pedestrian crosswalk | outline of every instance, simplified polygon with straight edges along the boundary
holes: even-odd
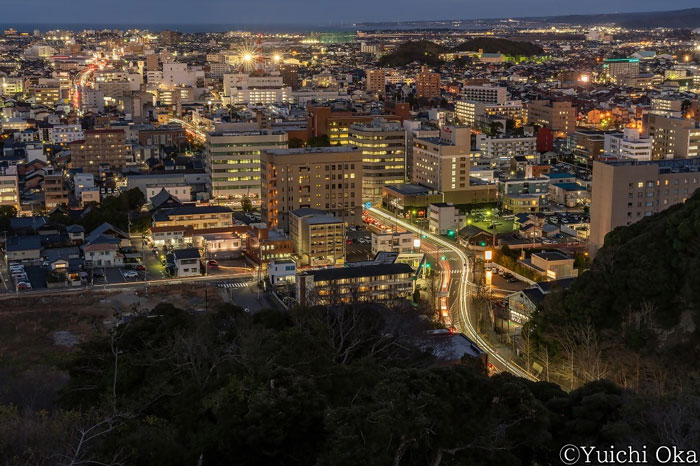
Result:
[[[229,289],[230,288],[241,288],[246,287],[250,284],[249,283],[241,282],[224,282],[216,284],[218,285],[216,287]]]

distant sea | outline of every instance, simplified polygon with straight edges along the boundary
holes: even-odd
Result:
[[[202,24],[190,23],[176,24],[118,23],[112,24],[84,23],[0,23],[0,29],[5,30],[9,28],[13,28],[20,32],[27,32],[31,33],[36,29],[45,32],[51,30],[69,30],[74,31],[112,29],[126,30],[131,29],[142,29],[157,32],[167,29],[187,33],[225,32],[232,31],[245,31],[275,33],[290,33],[352,31],[358,28],[350,24],[238,24]]]

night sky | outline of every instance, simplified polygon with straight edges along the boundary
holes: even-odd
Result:
[[[362,21],[405,21],[410,20],[487,18],[517,16],[532,16],[672,10],[699,6],[697,0],[680,0],[660,2],[656,0],[591,0],[584,2],[565,0],[500,0],[488,1],[478,0],[294,0],[0,0],[3,14],[2,23],[47,24],[84,23],[107,24],[179,24],[188,23],[211,24],[316,24],[320,25],[343,24]]]

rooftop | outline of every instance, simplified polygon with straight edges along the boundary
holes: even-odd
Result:
[[[364,277],[374,277],[393,274],[412,274],[413,270],[408,264],[402,263],[393,263],[391,264],[385,264],[369,265],[362,267],[347,267],[331,268],[309,271],[304,274],[308,275],[312,275],[315,282],[357,278]]]
[[[336,153],[355,152],[359,152],[359,148],[356,146],[346,145],[344,146],[315,147],[284,149],[266,149],[264,152],[274,155],[282,156],[287,155],[294,155],[320,153]]]

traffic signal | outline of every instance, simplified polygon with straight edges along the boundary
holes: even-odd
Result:
[[[452,230],[448,230],[447,232],[447,236],[451,236],[450,237],[454,236],[455,232]]]
[[[441,260],[444,260],[442,261],[446,260],[446,256],[442,255],[444,256],[441,256]]]
[[[426,234],[422,234],[422,238],[424,239],[428,237],[427,236]]]

